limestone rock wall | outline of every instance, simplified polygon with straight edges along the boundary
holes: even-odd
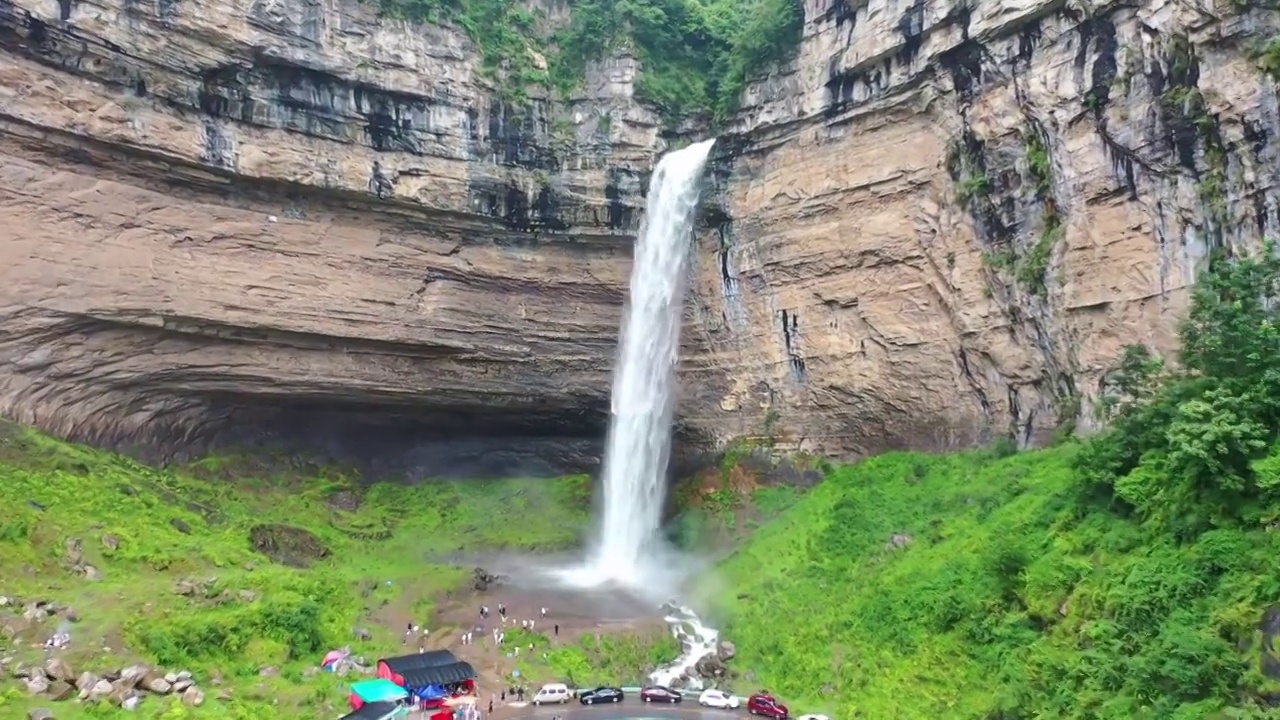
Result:
[[[1163,352],[1173,350],[1190,283],[1213,247],[1250,248],[1280,230],[1277,85],[1258,71],[1251,52],[1276,34],[1279,17],[1273,3],[1151,0],[1136,3],[1015,1],[807,0],[805,40],[797,63],[752,87],[734,134],[719,144],[714,197],[699,239],[699,289],[690,338],[703,352],[688,362],[691,420],[733,435],[773,435],[804,449],[845,454],[904,447],[950,449],[1010,434],[1024,444],[1047,440],[1061,426],[1092,427],[1099,394],[1124,345],[1141,341]]]
[[[331,435],[338,445],[383,441],[394,426],[442,468],[463,445],[467,462],[529,442],[533,456],[592,457],[604,429],[609,371],[632,235],[651,158],[659,142],[655,117],[630,99],[635,62],[619,57],[593,68],[589,92],[556,108],[538,99],[519,109],[502,103],[479,71],[479,55],[460,31],[378,21],[355,0],[118,0],[49,2],[0,0],[0,389],[0,413],[82,440],[178,453],[220,436]],[[525,468],[517,457],[495,473]]]
[[[462,32],[379,20],[353,0],[0,0],[0,413],[80,439],[172,456],[217,441],[307,437],[342,455],[397,456],[425,472],[498,473],[589,466],[598,456],[629,257],[653,157],[665,147],[656,115],[633,99],[636,61],[623,55],[594,65],[580,98],[512,107],[499,101]],[[1249,248],[1278,229],[1276,84],[1259,73],[1250,50],[1280,31],[1273,1],[807,0],[804,43],[795,62],[748,88],[743,109],[716,147],[699,231],[683,373],[682,438],[705,447],[753,434],[840,457],[900,447],[950,449],[1009,435],[1034,444],[1066,426],[1090,427],[1107,371],[1131,341],[1171,350],[1193,277],[1213,247]],[[566,12],[563,2],[547,2],[552,23]]]

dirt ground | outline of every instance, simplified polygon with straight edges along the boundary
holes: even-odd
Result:
[[[496,696],[506,686],[517,663],[495,645],[492,634],[495,627],[519,628],[521,620],[533,620],[535,632],[547,635],[552,645],[576,643],[584,634],[660,633],[666,631],[658,607],[616,590],[601,589],[581,590],[557,586],[536,568],[523,570],[505,563],[486,565],[492,572],[507,573],[503,581],[482,592],[467,586],[436,598],[435,611],[430,618],[413,618],[407,609],[410,603],[390,606],[377,618],[403,636],[407,623],[424,624],[430,632],[409,639],[403,651],[448,649],[461,659],[471,663],[477,672],[482,705],[486,707],[491,693],[495,699],[495,712],[503,705]],[[497,611],[498,603],[506,604],[507,618],[505,626]],[[462,634],[468,630],[473,632],[473,644],[462,645]],[[480,617],[481,605],[489,607],[490,615],[486,620]]]

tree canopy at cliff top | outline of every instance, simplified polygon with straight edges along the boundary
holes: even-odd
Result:
[[[1234,261],[1218,258],[1199,283],[1183,330],[1179,369],[1169,370],[1142,347],[1131,347],[1110,380],[1110,429],[1088,440],[1033,452],[989,451],[947,456],[890,454],[840,469],[776,521],[764,527],[727,563],[734,593],[726,632],[762,683],[803,707],[828,706],[836,717],[901,718],[1045,718],[1137,719],[1268,718],[1280,717],[1280,659],[1272,640],[1280,631],[1280,333],[1273,299],[1280,288],[1280,265],[1269,252],[1259,257]]]
[[[542,19],[523,4],[509,0],[379,0],[385,13],[415,21],[456,23],[464,28],[483,53],[486,68],[516,96],[533,84],[548,84],[567,94],[583,81],[586,64],[625,47],[635,53],[643,66],[637,82],[638,97],[659,107],[671,120],[705,112],[721,117],[735,109],[747,79],[788,56],[800,43],[804,10],[799,0],[569,0],[570,20],[566,26],[546,31]],[[548,59],[548,70],[540,70],[531,50]]]

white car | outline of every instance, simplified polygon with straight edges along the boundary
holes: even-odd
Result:
[[[829,716],[818,714],[807,714],[795,719],[798,720],[830,720]]]
[[[562,683],[553,683],[542,686],[531,701],[536,706],[554,703],[567,704],[572,696],[572,693],[566,685]]]
[[[724,709],[738,709],[740,702],[737,697],[720,690],[712,689],[707,689],[701,693],[698,699],[699,704],[708,707]]]

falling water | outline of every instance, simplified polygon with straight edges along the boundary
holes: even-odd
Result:
[[[676,375],[685,282],[689,256],[692,216],[698,200],[700,176],[714,140],[708,140],[668,154],[659,161],[649,186],[647,215],[635,248],[629,296],[613,386],[611,420],[604,463],[604,510],[598,536],[586,574],[595,582],[611,581],[634,588],[648,582],[663,508],[672,423],[677,392]]]

